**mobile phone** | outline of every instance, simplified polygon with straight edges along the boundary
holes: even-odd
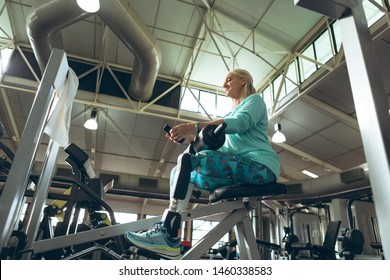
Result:
[[[163,128],[164,131],[168,133],[170,133],[171,127],[167,124],[165,124]],[[185,139],[184,138],[179,141],[176,141],[179,143],[183,143]]]

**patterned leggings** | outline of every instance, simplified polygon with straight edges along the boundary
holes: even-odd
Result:
[[[212,191],[219,187],[236,184],[245,184],[243,183],[258,185],[276,181],[275,175],[270,170],[268,167],[246,158],[240,158],[233,155],[212,150],[205,150],[191,156],[191,162],[193,171],[191,173],[190,183],[193,183],[195,188],[203,190]],[[176,171],[176,167],[171,170],[171,178],[174,178]],[[171,192],[173,187],[171,184]]]

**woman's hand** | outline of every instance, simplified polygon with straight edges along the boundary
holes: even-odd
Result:
[[[190,144],[194,139],[195,128],[195,124],[193,123],[183,123],[185,124],[180,124],[172,128],[169,133],[166,134],[166,138],[167,137],[175,143],[179,143],[183,138],[184,140],[185,138],[184,143]]]

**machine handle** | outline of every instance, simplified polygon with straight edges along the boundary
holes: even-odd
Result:
[[[227,126],[228,125],[224,122],[219,125],[218,126],[214,131],[215,132],[213,132],[215,136],[219,136],[222,133],[224,133],[225,129]]]

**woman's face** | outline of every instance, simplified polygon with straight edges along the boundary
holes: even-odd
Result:
[[[240,99],[243,93],[243,88],[245,84],[245,79],[231,72],[229,72],[226,77],[223,86],[225,91],[227,95],[233,99],[237,99],[236,100]]]

